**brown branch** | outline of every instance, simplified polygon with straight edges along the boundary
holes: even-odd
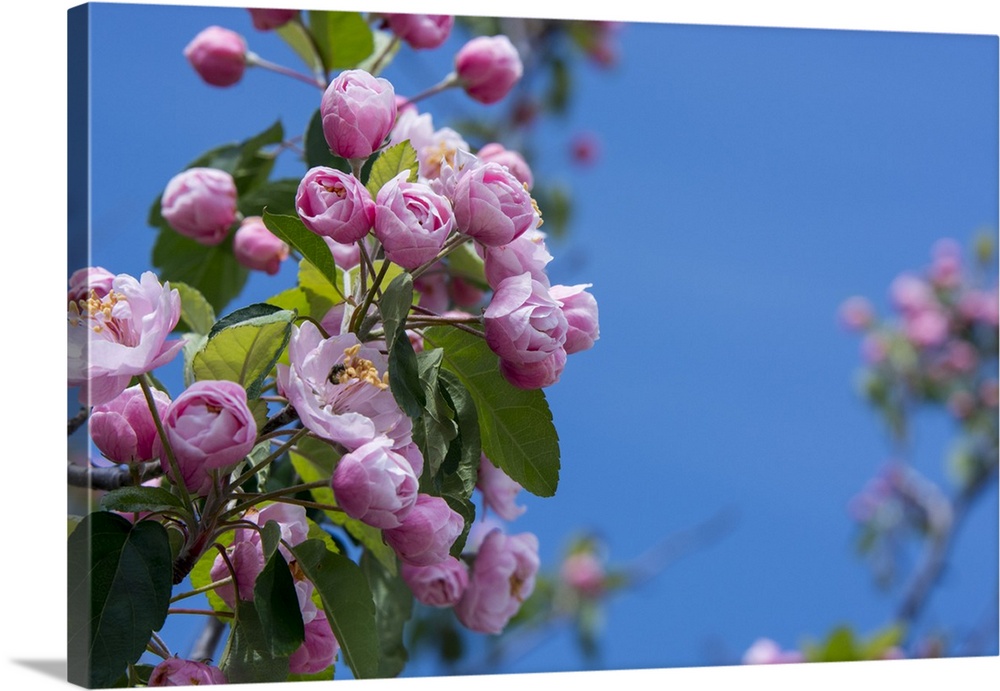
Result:
[[[89,415],[89,409],[86,407],[81,407],[78,413],[73,417],[68,420],[68,436],[71,435],[85,423]]]
[[[132,476],[131,469],[127,466],[97,467],[76,465],[71,463],[68,466],[67,482],[72,486],[108,491],[137,484]],[[139,464],[138,484],[162,476],[163,472],[159,461],[150,461]]]

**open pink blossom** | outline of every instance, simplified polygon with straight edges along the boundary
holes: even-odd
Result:
[[[420,493],[413,508],[402,520],[401,526],[383,531],[384,541],[393,549],[403,562],[420,566],[425,566],[442,562],[448,557],[450,548],[464,528],[464,520],[461,515],[451,509],[443,498]]]
[[[152,687],[167,686],[185,686],[227,684],[227,681],[223,673],[219,668],[200,662],[175,657],[171,657],[158,664],[153,670],[150,676],[148,686]]]
[[[150,410],[141,387],[137,385],[127,389],[109,402],[94,406],[89,422],[90,435],[95,444],[106,457],[117,463],[131,463],[153,459],[157,430]],[[158,413],[162,419],[170,403],[169,396],[158,389],[152,389],[151,393]]]
[[[247,47],[244,38],[237,33],[219,26],[210,26],[199,33],[184,49],[184,55],[206,83],[219,87],[229,87],[240,81],[246,68]]]
[[[438,47],[448,38],[454,23],[454,17],[449,15],[398,14],[383,14],[384,18],[393,34],[415,49],[432,49]]]
[[[126,274],[117,275],[106,295],[68,303],[68,386],[81,386],[80,401],[95,405],[108,402],[126,389],[132,377],[146,373],[171,361],[181,349],[183,340],[166,340],[180,317],[180,298],[178,292],[170,289],[169,284],[161,285],[152,272],[144,272],[139,280]]]
[[[68,299],[71,303],[90,298],[92,290],[98,298],[104,298],[112,288],[115,275],[101,267],[87,267],[76,271],[70,276],[69,283]]]
[[[471,630],[483,633],[499,634],[534,590],[536,576],[540,565],[537,537],[529,532],[510,536],[497,529],[487,534],[477,554],[468,586],[454,610],[460,622]]]
[[[400,575],[418,601],[426,605],[439,608],[454,606],[461,598],[469,582],[468,569],[465,563],[449,555],[443,562],[426,566],[417,566],[403,562],[400,568]]]
[[[523,66],[517,50],[506,35],[482,36],[474,38],[465,44],[455,56],[455,71],[466,93],[476,101],[486,104],[493,104],[504,98],[522,76]]]
[[[330,149],[335,155],[348,159],[365,159],[381,146],[394,125],[397,113],[393,85],[385,79],[374,77],[362,69],[342,71],[328,86],[322,98],[320,108],[324,135]]]
[[[431,260],[438,254],[454,225],[454,214],[448,200],[432,191],[430,187],[421,183],[406,182],[408,173],[404,171],[384,184],[376,196],[374,233],[383,245],[386,257],[391,261],[407,269],[414,269]]]
[[[493,511],[501,518],[506,521],[512,521],[521,515],[528,509],[524,506],[515,504],[517,496],[522,489],[521,485],[509,477],[505,472],[494,465],[483,453],[480,460],[476,486],[482,493],[485,507]]]
[[[487,162],[473,168],[458,179],[452,199],[457,230],[488,246],[507,245],[528,230],[538,225],[539,216],[533,200],[525,185],[499,163]]]
[[[214,168],[194,167],[183,171],[172,178],[168,183],[161,198],[161,214],[171,227],[179,233],[207,246],[218,245],[223,241],[237,218],[237,192],[234,179],[228,172]]]
[[[387,383],[387,357],[369,345],[364,345],[350,332],[324,339],[314,324],[306,322],[299,327],[294,327],[289,344],[289,365],[278,364],[277,369],[279,387],[298,414],[304,426],[317,435],[353,450],[381,434],[392,438],[396,447],[402,447],[411,441],[411,420],[399,408]]]
[[[338,504],[347,515],[374,527],[385,529],[398,528],[416,504],[418,480],[409,461],[403,456],[392,449],[392,440],[384,436],[380,436],[345,455],[339,460],[333,474],[331,484]]]

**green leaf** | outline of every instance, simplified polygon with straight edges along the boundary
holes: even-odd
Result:
[[[822,647],[817,651],[818,655],[816,661],[827,662],[854,661],[861,659],[860,653],[853,632],[850,628],[841,626],[833,630]]]
[[[256,216],[261,216],[265,207],[273,214],[286,214],[291,215],[296,213],[295,199],[300,179],[280,179],[263,185],[248,192],[239,198],[238,205],[239,210],[245,217]]]
[[[248,270],[237,262],[232,251],[232,234],[219,245],[207,247],[166,227],[161,230],[153,247],[152,260],[161,281],[184,283],[199,291],[214,310],[218,313],[241,292],[248,276]]]
[[[101,508],[107,511],[118,511],[126,513],[141,512],[154,512],[183,510],[184,506],[180,499],[167,490],[161,487],[131,486],[113,490],[104,495],[101,500]]]
[[[458,482],[448,490],[466,499],[470,498],[478,478],[478,470],[482,452],[480,429],[478,415],[473,398],[455,374],[443,368],[438,375],[448,404],[454,412],[454,417],[459,433],[451,443],[442,470]]]
[[[331,250],[321,237],[306,228],[297,216],[271,214],[265,210],[263,214],[263,219],[266,227],[290,246],[296,249],[316,268],[329,284],[339,291],[338,281],[338,272],[336,268]]]
[[[305,292],[299,288],[295,287],[284,291],[267,299],[266,303],[282,309],[295,311],[298,315],[307,315],[311,316],[309,301]]]
[[[472,397],[478,412],[483,451],[490,460],[528,491],[538,496],[553,496],[557,488],[560,463],[558,437],[544,393],[540,390],[523,390],[512,386],[499,373],[497,356],[490,350],[483,339],[456,329],[437,327],[425,331],[425,343],[443,349],[443,366],[456,375]]]
[[[195,377],[192,368],[193,357],[202,350],[208,341],[208,336],[200,334],[185,334],[185,342],[182,348],[182,352],[184,360],[184,369],[183,374],[185,387],[189,386],[195,381]]]
[[[308,483],[330,479],[339,456],[330,444],[308,437],[297,442],[296,449],[289,454],[294,468],[304,482]],[[380,530],[348,516],[341,511],[324,511],[325,515],[336,525],[342,526],[347,532],[365,547],[394,575],[397,571],[396,557],[393,549],[384,543]],[[316,502],[332,506],[337,506],[332,488],[328,487],[312,488],[311,493]]]
[[[68,678],[71,683],[91,688],[109,686],[119,678],[129,663],[136,662],[143,653],[152,633],[164,626],[172,585],[172,564],[168,536],[162,525],[153,521],[140,521],[134,525],[117,514],[98,511],[85,517],[68,541]]]
[[[182,282],[176,281],[170,284],[171,288],[178,290],[181,301],[181,318],[190,330],[198,334],[207,334],[215,321],[215,312],[211,305],[197,289]]]
[[[471,243],[464,243],[450,253],[446,259],[451,274],[459,277],[483,290],[489,290],[490,288],[486,279],[483,260],[476,252]]]
[[[374,44],[373,52],[368,58],[360,62],[356,67],[373,75],[377,76],[389,66],[400,49],[402,42],[398,41],[393,42],[394,37],[391,32],[376,30],[372,32]]]
[[[422,352],[417,357],[418,377],[425,396],[425,406],[423,414],[413,421],[413,436],[424,455],[426,472],[432,477],[437,474],[447,454],[451,441],[457,436],[458,430],[452,418],[453,413],[442,392],[439,383],[439,375],[443,352],[440,348]]]
[[[475,520],[476,514],[475,506],[468,498],[446,492],[441,495],[451,509],[462,516],[464,520],[464,526],[462,531],[450,548],[450,554],[457,558],[461,555],[467,540],[471,527]]]
[[[293,577],[280,550],[274,548],[263,569],[256,579],[254,589],[254,604],[269,651],[273,656],[291,656],[304,642],[304,626]],[[280,530],[275,521],[269,521],[267,525],[273,527],[280,537]]]
[[[891,625],[878,631],[866,640],[861,647],[861,655],[863,659],[870,660],[882,659],[887,651],[897,646],[902,642],[904,635],[904,628],[900,625]]]
[[[256,305],[252,307],[270,308],[270,314],[242,318],[250,308],[235,313],[217,323],[204,348],[192,358],[192,369],[197,380],[225,380],[237,382],[247,389],[248,398],[256,398],[259,394],[261,385],[289,341],[294,312],[276,309],[269,305]],[[236,315],[242,316],[234,325],[231,320]]]
[[[262,528],[260,533],[262,552],[265,559],[269,559],[277,549],[280,544],[281,534],[281,530],[279,524],[274,520],[269,520]]]
[[[229,683],[252,683],[281,682],[287,678],[289,670],[288,655],[274,655],[271,650],[270,633],[261,618],[253,601],[245,600],[237,600],[236,617],[232,624],[231,633],[222,656],[220,667]]]
[[[375,48],[371,30],[361,13],[322,11],[311,10],[309,14],[309,26],[322,58],[326,71],[353,68],[370,55]]]
[[[326,549],[322,541],[310,539],[291,548],[298,566],[320,594],[324,609],[345,660],[357,679],[374,678],[379,672],[378,640],[375,616],[375,605],[365,575],[357,565],[349,559]]]
[[[413,300],[413,281],[409,273],[403,273],[392,280],[383,293],[379,306],[383,321],[385,337],[389,349],[388,358],[389,384],[396,402],[408,416],[415,419],[419,417],[426,402],[426,397],[419,378],[417,358],[404,327],[406,318]]]
[[[347,173],[351,172],[350,163],[345,159],[333,154],[326,139],[322,125],[322,115],[319,108],[313,114],[309,122],[304,138],[303,145],[306,164],[308,168],[321,167],[332,168]]]
[[[293,50],[305,63],[311,72],[324,72],[322,60],[316,49],[308,31],[300,21],[291,21],[274,30],[276,34],[290,46]]]
[[[191,583],[194,588],[203,588],[213,582],[210,572],[219,553],[216,548],[211,547],[199,558],[189,575]],[[210,606],[217,612],[232,612],[231,608],[212,590],[205,593]],[[232,544],[234,533],[230,530],[216,538],[215,542],[227,549]]]
[[[409,588],[401,578],[388,572],[381,564],[366,551],[361,554],[360,566],[366,577],[374,600],[376,612],[376,622],[380,651],[378,677],[394,677],[399,675],[405,666],[409,656],[403,641],[404,627],[411,617],[413,606],[413,597]]]
[[[303,259],[299,265],[298,278],[299,286],[306,296],[309,304],[309,314],[315,318],[320,320],[324,317],[331,307],[344,301],[344,297],[341,289],[343,275],[339,268],[335,268],[335,276],[338,282],[337,284],[331,284],[324,274],[310,261]]]
[[[366,186],[374,199],[382,186],[397,175],[405,171],[409,173],[406,181],[411,181],[417,178],[419,167],[416,151],[407,139],[406,140],[384,150],[373,164]]]

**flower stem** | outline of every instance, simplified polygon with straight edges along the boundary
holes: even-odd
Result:
[[[467,236],[456,233],[452,238],[446,241],[439,253],[431,260],[420,266],[411,272],[411,276],[415,280],[424,273],[437,262],[449,254],[469,240]]]
[[[271,62],[264,59],[252,52],[247,52],[246,59],[248,66],[257,66],[301,81],[325,91],[326,85],[325,80],[321,80],[317,77],[311,77],[297,72],[291,69]]]
[[[400,104],[397,109],[402,109],[409,105],[429,97],[453,87],[461,85],[457,73],[453,72],[445,77],[441,82],[421,93]]]
[[[234,613],[212,610],[190,609],[168,609],[168,614],[189,614],[209,616],[215,616],[227,618],[234,618]]]
[[[233,482],[231,486],[238,487],[261,470],[269,465],[280,456],[298,440],[308,433],[307,429],[303,428],[295,433],[290,439],[285,442],[275,451],[259,463],[246,471]]]
[[[290,486],[282,489],[267,493],[243,493],[239,496],[250,496],[251,500],[238,504],[226,512],[223,516],[227,516],[240,513],[260,502],[271,500],[276,500],[287,495],[292,495],[304,490],[330,486],[330,480],[321,480],[313,482]]]
[[[370,72],[373,76],[377,76],[382,66],[382,64],[398,44],[399,40],[398,36],[393,36],[392,40],[389,42],[372,64]]]
[[[168,603],[173,603],[180,600],[213,590],[218,587],[232,583],[233,581],[231,577],[226,577],[226,578],[175,596],[170,599]]]
[[[144,374],[139,377],[139,382],[156,427],[163,449],[167,456],[170,468],[173,475],[175,485],[179,489],[183,503],[188,512],[193,515],[194,511],[193,503],[181,473],[179,465],[168,439],[152,395],[148,374]]]

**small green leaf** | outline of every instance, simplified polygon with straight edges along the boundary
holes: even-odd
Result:
[[[466,499],[470,498],[478,478],[478,470],[482,452],[480,429],[478,415],[473,398],[455,374],[443,368],[439,375],[448,404],[455,413],[454,418],[458,428],[458,434],[449,447],[449,451],[442,469],[446,474],[453,475],[459,481],[457,494]],[[450,459],[454,465],[449,464]]]
[[[269,651],[274,656],[292,655],[304,642],[304,625],[293,578],[281,551],[276,549],[276,538],[271,552],[263,569],[256,579],[254,589],[254,604]],[[270,520],[266,526],[274,526],[274,531],[280,535],[280,530],[276,522]],[[265,555],[269,552],[265,546]]]
[[[261,216],[265,207],[273,214],[296,214],[295,199],[300,179],[279,179],[255,188],[239,198],[238,203],[239,211],[246,217]]]
[[[404,668],[409,656],[403,641],[404,627],[411,617],[413,606],[413,597],[408,585],[397,575],[390,574],[382,565],[366,551],[361,554],[360,566],[366,577],[375,603],[377,632],[379,641],[379,677],[394,677],[399,675]]]
[[[538,496],[552,496],[556,493],[559,471],[559,450],[558,437],[544,393],[540,390],[524,390],[513,387],[499,373],[497,356],[491,351],[483,339],[456,329],[436,327],[425,331],[425,344],[443,349],[443,366],[456,375],[472,397],[478,412],[483,451],[491,461],[528,491]]]
[[[167,490],[161,487],[129,486],[110,491],[101,498],[101,508],[108,511],[118,511],[127,513],[174,511],[185,508],[179,498]]]
[[[413,284],[411,274],[403,273],[396,277],[385,289],[379,306],[383,321],[386,342],[389,348],[388,360],[389,382],[394,398],[408,416],[415,419],[419,417],[426,402],[426,397],[419,378],[417,358],[404,328],[405,323],[413,298]]]
[[[265,559],[269,559],[278,547],[280,543],[281,535],[280,525],[275,520],[269,520],[262,528],[260,534],[262,551]]]
[[[462,516],[464,520],[464,526],[461,534],[457,537],[450,550],[450,555],[458,558],[464,549],[471,527],[475,520],[476,514],[475,505],[467,498],[446,492],[441,496],[447,503],[451,509]]]
[[[220,667],[229,683],[260,683],[285,681],[289,671],[288,655],[274,655],[271,649],[270,633],[261,618],[253,601],[245,600],[237,600],[236,617],[232,624],[231,632],[220,663]],[[296,600],[295,608],[299,608]]]
[[[198,334],[207,334],[215,321],[215,312],[212,307],[202,294],[195,288],[179,281],[170,283],[171,288],[178,290],[181,301],[181,318],[190,330]]]
[[[338,272],[330,249],[321,237],[306,228],[297,216],[283,215],[276,215],[264,210],[263,219],[266,227],[290,246],[298,250],[321,274],[336,290],[340,290],[337,282],[338,278]]]
[[[406,140],[384,150],[373,164],[366,186],[374,199],[383,185],[404,171],[409,172],[406,181],[416,180],[419,168],[416,151],[407,139]]]
[[[322,59],[318,53],[307,29],[300,21],[291,21],[274,30],[277,35],[290,46],[293,50],[305,63],[312,73],[324,72]]]
[[[335,269],[335,274],[338,284],[331,284],[324,275],[315,265],[305,258],[299,263],[298,280],[300,289],[305,293],[309,306],[309,314],[317,319],[322,319],[331,307],[344,301],[342,289],[342,279],[343,275],[339,268]]]
[[[168,227],[160,230],[152,252],[152,263],[157,268],[160,281],[184,283],[199,291],[217,313],[241,292],[249,274],[248,270],[237,262],[232,252],[232,233],[219,245],[208,247],[181,235]]]
[[[489,286],[485,276],[484,261],[476,252],[471,243],[464,243],[450,253],[446,260],[452,275],[457,276],[483,290],[490,290]]]
[[[309,26],[322,58],[326,70],[353,68],[370,55],[375,48],[371,30],[361,13],[323,11],[311,10],[309,14]]]
[[[322,541],[310,539],[291,548],[298,566],[319,592],[323,603],[323,607],[345,660],[357,679],[373,678],[379,675],[378,639],[375,615],[375,605],[365,575],[357,565],[349,559],[326,549]]]
[[[325,137],[322,125],[322,115],[318,108],[311,118],[304,137],[303,145],[307,168],[320,167],[332,168],[347,173],[351,172],[350,163],[345,159],[333,154]]]
[[[143,653],[153,631],[159,630],[165,622],[172,585],[172,566],[169,539],[163,526],[153,521],[139,521],[134,525],[119,515],[107,512],[98,512],[87,515],[68,539],[68,679],[72,683],[89,688],[110,686],[119,678],[129,663],[136,662]]]

